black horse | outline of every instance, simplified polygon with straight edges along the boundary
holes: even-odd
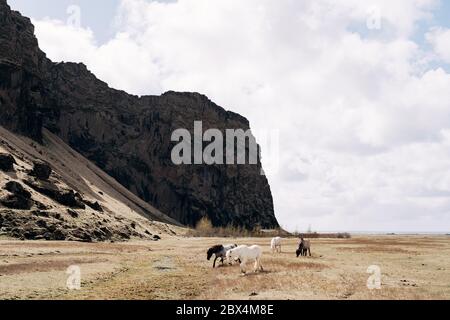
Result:
[[[215,268],[215,265],[218,258],[222,258],[221,259],[222,266],[224,264],[224,260],[226,257],[226,253],[227,251],[237,247],[237,246],[238,245],[235,244],[231,245],[227,245],[225,246],[221,245],[217,245],[210,248],[207,252],[207,260],[209,261],[214,253],[215,257],[213,265],[213,268]]]

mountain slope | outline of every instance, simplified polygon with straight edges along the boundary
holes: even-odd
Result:
[[[154,235],[173,234],[180,229],[174,226],[178,223],[163,214],[134,195],[47,130],[43,130],[42,145],[30,139],[10,132],[0,126],[0,160],[7,155],[14,157],[14,164],[12,170],[4,170],[4,167],[0,168],[0,233],[24,239],[71,240],[88,241],[121,240],[132,238],[153,239]],[[42,178],[34,172],[35,163],[51,163],[52,171],[49,178]]]
[[[272,196],[267,179],[261,175],[261,164],[232,166],[228,165],[173,165],[170,156],[174,144],[170,140],[173,130],[185,128],[193,132],[194,121],[202,121],[205,130],[209,128],[226,129],[249,129],[249,122],[240,115],[226,111],[201,94],[169,92],[160,96],[150,96],[138,97],[109,88],[107,84],[97,79],[83,64],[67,63],[52,63],[38,47],[32,24],[18,13],[10,10],[5,0],[0,0],[0,123],[9,129],[26,135],[38,141],[43,141],[42,129],[46,128],[118,181],[134,194],[174,219],[186,225],[193,225],[204,216],[208,216],[216,226],[233,225],[252,228],[258,225],[265,228],[278,227],[274,213]]]

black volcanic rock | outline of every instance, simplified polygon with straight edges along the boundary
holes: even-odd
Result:
[[[90,225],[84,224],[74,224],[64,220],[55,220],[50,216],[55,214],[41,211],[16,211],[8,209],[0,210],[0,230],[5,233],[16,238],[32,240],[64,240],[90,242],[111,240],[120,241],[127,240],[134,236],[138,236],[137,234],[130,231],[122,225],[113,225],[109,227],[103,227],[97,228],[94,224]],[[154,240],[151,236],[147,236],[146,239]],[[72,210],[73,212],[68,214],[78,214]],[[72,217],[74,220],[78,217]],[[142,235],[140,238],[144,238]]]
[[[103,208],[102,207],[98,202],[98,201],[93,202],[88,200],[83,199],[82,202],[94,210],[99,212],[103,212]]]
[[[41,180],[48,180],[52,172],[52,170],[49,164],[46,163],[41,161],[34,161],[33,164],[33,169],[31,173],[32,175]]]
[[[31,194],[29,191],[25,190],[23,186],[19,183],[14,181],[10,181],[5,185],[5,189],[15,195],[23,197],[29,199],[31,198]]]
[[[56,185],[49,181],[37,180],[29,179],[24,181],[25,184],[34,190],[48,197],[65,206],[72,208],[85,209],[85,200],[77,193],[73,190],[69,190],[61,189]]]
[[[97,79],[83,64],[69,63],[52,63],[39,48],[34,34],[34,28],[28,19],[10,10],[5,0],[0,0],[0,125],[41,142],[41,128],[45,127],[117,180],[125,187],[161,211],[186,225],[194,225],[203,217],[207,215],[215,226],[233,225],[253,228],[258,225],[264,228],[278,227],[274,213],[272,197],[267,179],[261,175],[261,163],[254,165],[174,165],[171,160],[171,151],[175,144],[170,140],[173,130],[185,128],[193,132],[194,121],[203,121],[204,130],[215,127],[223,132],[227,129],[249,129],[249,122],[240,115],[226,111],[201,94],[168,92],[160,96],[147,96],[139,97],[109,88],[107,84]]]
[[[13,156],[9,154],[0,153],[0,170],[1,170],[5,172],[9,172],[14,170],[14,164],[16,164],[16,162]]]
[[[34,202],[31,198],[31,193],[24,189],[21,184],[13,181],[9,181],[5,186],[4,189],[12,193],[0,199],[0,204],[6,207],[11,209],[26,210],[30,210],[34,203]]]
[[[20,196],[12,195],[8,195],[8,196],[1,198],[0,199],[0,204],[1,204],[7,208],[21,210],[30,210],[33,205],[33,201],[30,199],[25,198]]]

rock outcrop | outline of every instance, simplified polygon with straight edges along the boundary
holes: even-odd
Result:
[[[10,172],[14,170],[14,164],[16,164],[15,160],[13,156],[9,154],[2,153],[1,155],[0,153],[0,170],[1,170],[5,172]]]
[[[31,198],[31,194],[29,191],[25,190],[23,186],[19,183],[15,181],[10,181],[5,185],[4,189],[10,193],[6,197],[0,198],[0,204],[8,208],[15,209],[26,210],[30,210],[34,203]]]
[[[278,227],[274,213],[272,197],[267,179],[261,175],[261,163],[254,165],[174,165],[171,160],[171,151],[174,145],[170,139],[173,131],[184,127],[192,132],[195,121],[202,121],[204,129],[216,128],[222,131],[226,129],[249,129],[249,122],[240,115],[224,110],[201,94],[168,92],[160,96],[147,96],[139,97],[109,88],[107,84],[97,79],[83,64],[69,63],[52,63],[39,48],[32,25],[28,19],[10,10],[5,0],[0,0],[0,124],[11,130],[24,134],[38,141],[42,141],[42,129],[46,128],[113,177],[129,190],[156,208],[185,225],[193,225],[206,215],[217,226],[233,225],[252,228],[258,225],[264,228]]]
[[[48,164],[42,161],[34,161],[33,164],[33,169],[31,173],[34,176],[40,180],[48,180],[52,172],[51,166]]]

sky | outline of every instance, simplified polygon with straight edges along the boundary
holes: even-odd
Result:
[[[276,214],[281,225],[290,231],[311,229],[317,231],[422,232],[450,232],[450,2],[435,0],[374,0],[370,2],[357,0],[181,0],[166,1],[134,0],[39,0],[8,0],[11,7],[32,18],[40,45],[53,61],[84,62],[92,72],[111,86],[137,95],[160,94],[169,90],[201,92],[226,109],[239,113],[248,118],[258,141],[263,147],[263,164],[272,189]]]

